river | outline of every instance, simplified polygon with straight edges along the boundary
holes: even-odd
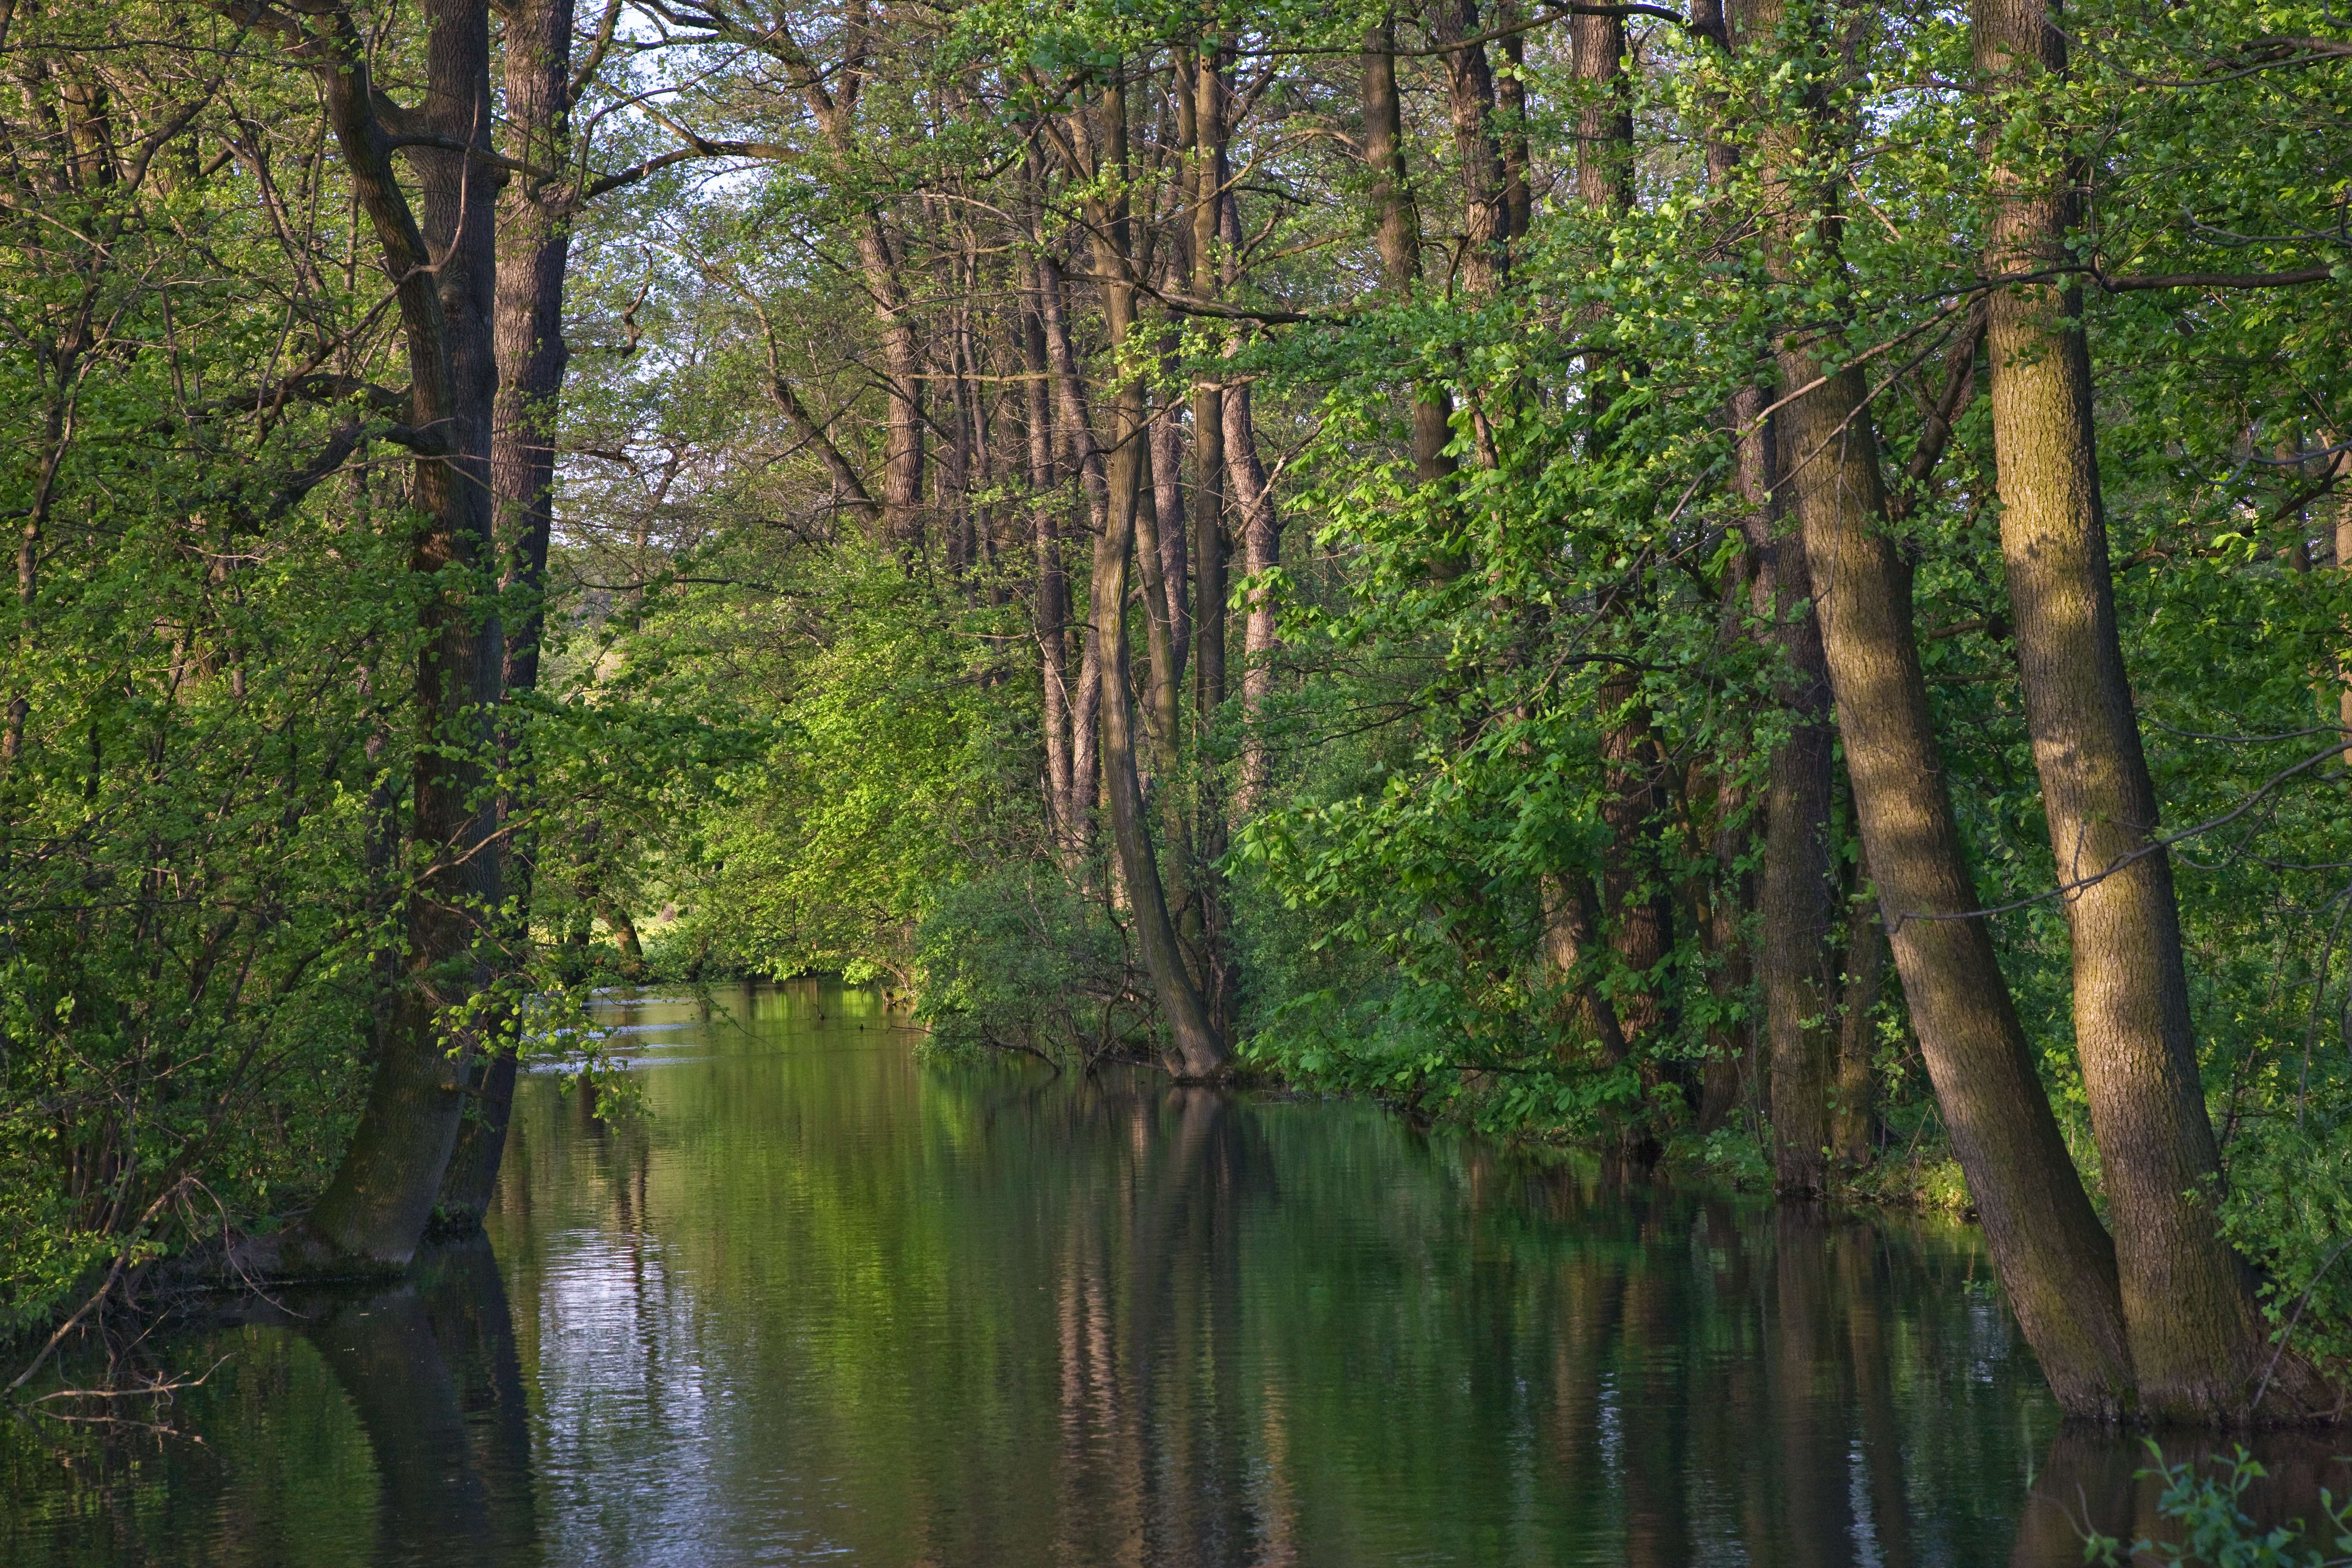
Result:
[[[2146,1528],[2154,1495],[2134,1443],[2062,1429],[1971,1229],[1636,1186],[1414,1126],[1370,1104],[1177,1089],[1147,1075],[926,1065],[874,993],[805,982],[599,1004],[651,1114],[607,1123],[551,1075],[525,1079],[488,1241],[437,1253],[402,1288],[257,1301],[152,1335],[135,1353],[153,1373],[205,1379],[105,1426],[0,1422],[5,1564],[1486,1564],[2075,1565],[2074,1518]],[[2302,1493],[2316,1487],[2327,1453],[2291,1443],[2272,1456]]]

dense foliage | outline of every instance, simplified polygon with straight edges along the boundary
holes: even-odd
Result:
[[[750,971],[879,978],[911,1000],[941,1047],[1013,1047],[1068,1060],[1198,1052],[1542,1137],[1787,1184],[1793,1118],[1817,1112],[1837,1133],[1835,1179],[1887,1194],[1960,1192],[1905,985],[1889,968],[1863,816],[1786,631],[1834,594],[1773,597],[1816,450],[1797,450],[1782,413],[1812,392],[1790,364],[1860,372],[1841,441],[1876,442],[1906,611],[1963,845],[2035,1067],[2095,1201],[2105,1203],[2068,911],[2103,877],[2052,842],[2006,562],[1988,260],[2011,185],[2063,187],[2064,254],[2032,276],[2071,289],[2091,370],[2114,616],[2172,865],[2228,1238],[2262,1268],[2273,1323],[2326,1354],[2352,1352],[2352,368],[2344,331],[2352,42],[2302,0],[2085,1],[2065,17],[2065,68],[1997,79],[1968,16],[1832,1],[1682,11],[1445,0],[1422,13],[1360,6],[738,5],[687,0],[499,6],[493,51],[554,16],[569,43],[568,109],[529,121],[509,61],[493,153],[468,166],[500,183],[500,310],[529,199],[555,214],[570,357],[530,416],[552,437],[553,545],[423,571],[403,419],[415,358],[298,37],[246,4],[0,10],[0,58],[19,88],[0,161],[0,510],[22,521],[18,593],[0,611],[9,714],[0,766],[0,1324],[40,1320],[116,1260],[299,1211],[341,1159],[396,994],[415,906],[452,856],[492,855],[512,900],[466,952],[494,1000],[568,983]],[[1824,872],[1816,1091],[1787,1077],[1769,1027],[1768,824],[1784,763],[1819,733],[1824,793],[1810,826]],[[419,727],[436,605],[505,629],[507,689],[487,726]],[[418,756],[459,756],[479,767],[480,846],[403,834]],[[358,19],[379,86],[413,99],[428,25],[464,7],[314,9]],[[450,1026],[450,1049],[495,1053],[512,1027]]]

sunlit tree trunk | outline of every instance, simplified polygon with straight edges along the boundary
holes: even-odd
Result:
[[[2078,290],[2043,281],[2013,284],[1991,294],[1987,318],[2003,555],[2029,729],[2073,947],[2074,1033],[2114,1232],[2123,1310],[2143,1414],[2160,1420],[2217,1420],[2242,1415],[2271,1359],[2244,1265],[2219,1233],[2220,1163],[2196,1058],[2177,900],[2118,636],[2096,460],[2090,368]],[[1985,264],[1989,276],[2014,276],[2066,266],[2073,203],[2066,162],[2048,142],[2034,145],[2042,117],[2028,110],[1995,136],[1990,167],[1993,203]],[[2025,98],[2064,72],[2064,43],[2042,0],[1973,0],[1976,63],[1990,85]],[[2289,1415],[2335,1405],[2308,1367],[2288,1355],[2269,1380],[2271,1409]]]
[[[1042,249],[1035,261],[1036,294],[1058,412],[1058,424],[1072,466],[1076,468],[1091,521],[1091,536],[1098,542],[1109,526],[1108,488],[1103,456],[1094,435],[1084,384],[1078,372],[1068,325],[1066,283],[1060,268]],[[1069,829],[1074,848],[1081,857],[1091,848],[1100,785],[1099,721],[1103,695],[1103,667],[1099,626],[1090,614],[1079,629],[1080,668],[1070,714],[1072,753]]]
[[[1431,0],[1428,20],[1433,38],[1439,45],[1447,79],[1447,110],[1465,199],[1465,234],[1455,277],[1462,292],[1475,300],[1492,296],[1507,268],[1508,226],[1505,203],[1506,176],[1493,123],[1496,104],[1494,78],[1484,40],[1477,0]]]
[[[1784,408],[1790,500],[1807,555],[1861,833],[1929,1076],[2013,1309],[2062,1406],[2074,1415],[2116,1416],[2127,1408],[2133,1387],[2112,1244],[2092,1208],[2057,1127],[1982,918],[1947,787],[1913,628],[1911,570],[1888,530],[1886,499],[1862,372],[1822,354],[1816,340],[1791,334],[1778,346],[1780,384],[1805,390]],[[1792,108],[1776,104],[1756,133],[1769,191],[1767,263],[1784,284],[1817,287],[1839,275],[1834,174],[1815,174],[1830,124],[1825,91],[1814,86]],[[1769,38],[1783,21],[1780,0],[1759,0],[1746,20],[1750,37]]]

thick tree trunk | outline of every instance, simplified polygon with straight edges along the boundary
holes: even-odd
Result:
[[[1622,17],[1579,14],[1570,18],[1574,69],[1583,97],[1579,107],[1576,129],[1576,192],[1580,204],[1598,211],[1615,215],[1631,210],[1633,194],[1633,127],[1630,101],[1622,90],[1626,36]]]
[[[1777,423],[1765,416],[1761,388],[1737,393],[1727,411],[1738,443],[1736,485],[1746,509],[1742,521],[1755,614],[1781,665],[1779,697],[1790,730],[1768,759],[1763,812],[1764,858],[1757,889],[1760,924],[1755,966],[1762,994],[1777,1188],[1800,1196],[1826,1189],[1833,1051],[1832,934],[1836,897],[1829,837],[1834,745],[1827,666],[1804,550],[1773,498],[1780,473]],[[1729,138],[1709,135],[1706,151],[1711,183],[1727,183],[1738,157]],[[1721,48],[1731,45],[1720,3],[1702,5],[1696,26]],[[1594,174],[1630,180],[1630,162]]]
[[[1884,525],[1884,498],[1860,374],[1843,371],[1790,405],[1797,511],[1824,623],[1828,663],[1864,844],[1930,1079],[2012,1304],[2062,1406],[2074,1415],[2115,1417],[2127,1409],[2132,1385],[2111,1243],[2094,1213],[2060,1134],[1999,965],[1969,872],[1944,778],[1911,622],[1911,573]],[[1783,355],[1784,384],[1803,386],[1832,369],[1794,347]]]
[[[1983,921],[1945,780],[1911,620],[1911,571],[1886,527],[1886,500],[1863,376],[1793,336],[1778,349],[1781,384],[1810,388],[1783,409],[1792,503],[1807,557],[1864,844],[1931,1081],[2013,1308],[2062,1407],[2074,1415],[2114,1417],[2127,1409],[2134,1391],[2111,1243],[2092,1208],[2060,1134]],[[1824,93],[1813,90],[1798,108],[1802,119],[1761,125],[1758,142],[1780,200],[1768,216],[1768,263],[1785,284],[1816,286],[1837,268],[1834,184],[1805,176],[1825,152],[1815,141],[1829,119]],[[1778,0],[1760,0],[1748,20],[1754,37],[1770,38],[1782,20]]]
[[[1830,837],[1834,759],[1828,670],[1803,543],[1787,529],[1780,507],[1752,506],[1743,521],[1755,611],[1780,666],[1777,696],[1789,730],[1768,759],[1763,816],[1763,860],[1757,890],[1760,921],[1757,969],[1763,1001],[1776,1188],[1800,1196],[1827,1189],[1831,1080],[1835,1046],[1832,942],[1836,894]],[[1766,473],[1777,474],[1777,464],[1765,454]]]
[[[499,199],[494,345],[499,372],[491,440],[491,491],[503,561],[501,587],[521,597],[521,614],[503,649],[507,697],[536,688],[545,622],[546,568],[552,523],[555,424],[570,351],[562,332],[562,302],[572,235],[566,194],[530,175],[514,178]],[[574,0],[515,0],[504,28],[505,115],[520,162],[544,171],[567,166]],[[502,1156],[517,1073],[515,1053],[502,1050],[478,1065],[472,1101],[444,1177],[437,1206],[440,1225],[470,1230],[488,1205]],[[530,839],[509,837],[506,850],[506,894],[516,910],[505,938],[517,951],[528,944],[533,868]],[[522,807],[509,796],[499,805],[502,825]],[[511,757],[512,736],[503,735],[501,756]]]
[[[1493,123],[1496,102],[1493,73],[1484,41],[1477,41],[1483,26],[1476,0],[1431,0],[1429,21],[1432,37],[1440,47],[1447,78],[1447,110],[1465,197],[1465,234],[1455,276],[1463,294],[1480,300],[1494,294],[1507,270],[1508,223],[1505,203],[1506,176]]]
[[[2017,284],[1991,294],[1988,315],[1992,420],[2004,555],[2028,724],[2072,940],[2075,1037],[2114,1231],[2124,1314],[2143,1414],[2161,1421],[2242,1418],[2272,1359],[2244,1265],[2217,1231],[2220,1162],[2197,1064],[2177,902],[2118,636],[2096,461],[2090,370],[2078,292],[2046,283]],[[2073,189],[2062,154],[2002,136],[1992,147],[1992,212],[1985,265],[1995,277],[2065,265]],[[1973,0],[1977,65],[1992,86],[2026,90],[2064,69],[2064,45],[2042,0]],[[2290,1417],[2335,1405],[2311,1370],[2289,1355],[2268,1380],[2271,1410]]]
[[[382,1043],[368,1099],[343,1162],[299,1234],[280,1239],[277,1257],[256,1262],[283,1270],[394,1268],[407,1263],[429,1218],[461,1119],[461,1076],[443,1040],[444,1010],[472,996],[486,978],[479,943],[499,900],[499,856],[486,847],[494,826],[484,786],[504,655],[495,608],[478,597],[442,594],[426,609],[431,637],[417,674],[420,744],[412,782],[412,849],[425,868],[411,900],[408,967]],[[451,565],[487,566],[494,556],[489,463],[496,371],[491,332],[496,183],[488,165],[459,152],[415,149],[425,219],[420,229],[398,187],[383,128],[375,121],[361,39],[351,17],[338,10],[319,23],[329,42],[316,73],[361,205],[375,229],[394,279],[409,353],[415,429],[439,435],[448,452],[417,462],[415,500],[425,521],[416,538],[412,570],[435,576]],[[427,97],[419,119],[436,137],[487,152],[491,123],[486,0],[427,0]]]

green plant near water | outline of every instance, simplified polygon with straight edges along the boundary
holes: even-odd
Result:
[[[2114,1568],[2153,1562],[2172,1568],[2338,1568],[2352,1562],[2352,1499],[2338,1503],[2329,1492],[2321,1492],[2319,1521],[2263,1527],[2244,1510],[2245,1494],[2268,1473],[2242,1446],[2229,1458],[2216,1458],[2203,1468],[2189,1463],[2165,1465],[2160,1449],[2152,1442],[2147,1446],[2158,1464],[2139,1475],[2165,1481],[2158,1504],[2160,1516],[2179,1526],[2178,1539],[2134,1541],[2127,1548],[2118,1539],[2090,1531],[2084,1534],[2084,1561]]]

